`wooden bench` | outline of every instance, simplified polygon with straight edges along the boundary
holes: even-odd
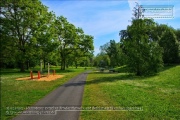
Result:
[[[100,70],[102,73],[105,69],[106,68],[100,68]]]
[[[109,72],[116,72],[115,69],[109,69]]]

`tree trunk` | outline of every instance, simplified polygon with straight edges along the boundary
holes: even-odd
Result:
[[[25,72],[24,63],[25,62],[21,62],[20,65],[20,72]]]
[[[20,62],[20,72],[25,72],[25,62],[26,64],[25,60],[26,62],[25,57],[25,53],[26,53],[25,49],[20,49],[21,55],[21,59],[19,60]],[[24,45],[23,44],[23,46],[24,46]]]
[[[65,58],[62,58],[61,65],[61,70],[65,70]]]
[[[65,58],[64,57],[63,64],[63,70],[65,70],[66,64]]]
[[[78,66],[77,63],[77,59],[75,59],[75,64],[76,70]]]
[[[141,76],[141,72],[139,63],[138,61],[137,71],[136,75],[139,76]]]
[[[44,61],[44,70],[46,67],[45,66],[46,62],[44,58],[43,63]]]
[[[63,63],[61,59],[61,70],[63,70]]]
[[[26,67],[27,65],[26,69],[28,70],[29,68],[29,61],[26,61]]]
[[[65,70],[66,62],[66,58],[64,57],[66,57],[64,52],[65,52],[61,47],[61,50],[60,55],[62,60],[61,61],[61,70]]]

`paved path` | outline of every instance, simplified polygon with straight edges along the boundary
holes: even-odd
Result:
[[[77,111],[77,109],[81,106],[85,82],[86,82],[87,72],[85,73],[83,73],[73,78],[69,81],[52,92],[39,101],[34,105],[28,108],[30,109],[27,110],[23,112],[25,113],[26,111],[26,115],[24,115],[22,114],[14,118],[13,120],[78,120],[80,113],[80,111]],[[71,111],[67,111],[67,110],[71,108]],[[74,108],[76,107],[76,111]],[[66,109],[66,111],[64,111],[65,109]],[[40,114],[42,115],[37,115]]]

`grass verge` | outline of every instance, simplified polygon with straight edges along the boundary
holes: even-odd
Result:
[[[86,83],[83,99],[83,106],[89,106],[93,107],[94,106],[102,107],[101,110],[107,107],[121,107],[127,110],[118,111],[110,110],[112,111],[102,111],[98,110],[94,107],[94,110],[98,111],[82,111],[80,118],[82,120],[86,120],[93,119],[100,120],[104,119],[108,120],[117,119],[171,119],[180,119],[179,113],[180,113],[180,82],[180,65],[175,66],[165,67],[161,72],[154,76],[144,77],[139,77],[126,73],[120,72],[122,73],[100,73],[96,72],[89,74]],[[126,108],[129,108],[133,109],[133,107],[140,108],[140,111],[131,110]]]

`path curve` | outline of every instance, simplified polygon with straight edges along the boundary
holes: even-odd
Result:
[[[80,114],[80,110],[77,109],[82,105],[82,100],[84,89],[84,87],[88,73],[90,72],[88,71],[89,72],[82,73],[68,81],[68,82],[56,89],[39,101],[34,105],[28,108],[30,109],[27,110],[22,112],[26,114],[26,115],[23,114],[19,115],[12,120],[78,120]],[[70,110],[71,108],[71,111],[68,111],[68,109]]]

